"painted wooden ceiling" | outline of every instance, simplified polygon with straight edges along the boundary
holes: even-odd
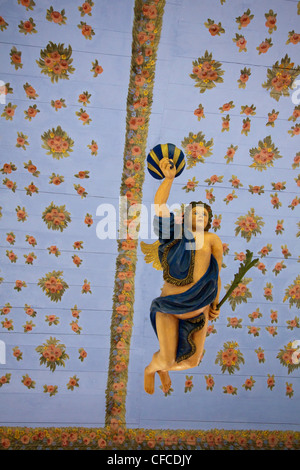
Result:
[[[1,125],[0,312],[1,366],[0,390],[1,444],[3,448],[117,448],[121,449],[242,448],[299,448],[299,295],[300,77],[299,54],[300,32],[300,2],[289,0],[239,2],[235,0],[88,0],[84,3],[67,0],[0,0],[1,85]],[[212,229],[223,241],[222,295],[226,292],[248,249],[259,259],[224,305],[219,318],[210,323],[203,359],[197,368],[172,374],[172,388],[166,396],[158,386],[151,397],[143,389],[144,369],[159,346],[149,320],[150,301],[161,293],[162,273],[146,262],[139,242],[153,243],[151,204],[159,184],[147,171],[146,156],[156,144],[171,142],[183,150],[187,167],[174,182],[169,204],[186,204],[194,199],[209,202],[214,214]],[[131,209],[141,203],[143,218],[135,239],[120,236],[126,226],[119,223],[119,208],[125,199]],[[125,225],[137,223],[134,214],[129,210]]]

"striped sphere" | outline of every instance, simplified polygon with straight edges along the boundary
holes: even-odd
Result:
[[[166,157],[173,161],[175,165],[176,169],[176,177],[180,175],[184,169],[185,165],[184,153],[177,147],[174,144],[168,143],[166,144],[159,144],[154,147],[149,153],[147,157],[147,166],[148,170],[152,177],[159,180],[164,178],[163,174],[159,167],[159,163],[162,158]]]

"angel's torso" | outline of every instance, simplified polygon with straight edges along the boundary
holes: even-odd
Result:
[[[210,263],[212,250],[211,239],[210,235],[207,231],[201,241],[199,241],[201,248],[197,248],[197,239],[196,242],[196,246],[194,262],[193,282],[186,285],[180,286],[165,281],[161,292],[161,296],[171,295],[175,294],[179,294],[186,291],[192,287],[206,272],[208,268]]]

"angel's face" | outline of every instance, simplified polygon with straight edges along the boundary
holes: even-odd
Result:
[[[208,211],[201,204],[197,204],[189,213],[188,222],[188,226],[193,229],[192,230],[193,232],[200,231],[205,229],[208,223],[209,217]]]

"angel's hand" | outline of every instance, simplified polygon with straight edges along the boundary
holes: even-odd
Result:
[[[159,165],[162,172],[167,179],[174,179],[176,175],[176,168],[174,164],[175,163],[171,164],[170,160],[166,157],[165,157],[160,160]],[[172,166],[173,164],[173,168]]]

